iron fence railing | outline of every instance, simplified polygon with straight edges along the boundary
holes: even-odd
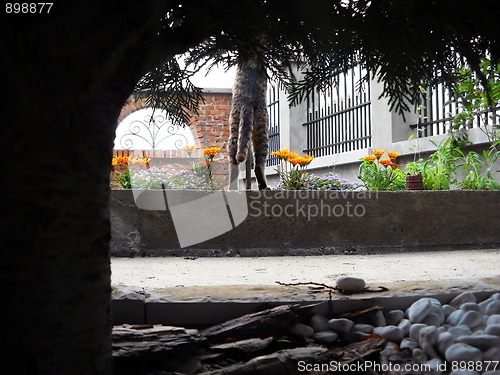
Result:
[[[369,73],[361,67],[357,66],[344,73],[339,74],[326,91],[317,91],[307,97],[307,122],[302,125],[306,127],[307,147],[303,151],[311,155],[318,157],[367,148],[371,146],[371,133],[372,129],[371,114],[371,99]]]
[[[276,156],[272,155],[272,151],[278,151],[280,148],[280,92],[278,84],[272,84],[270,83],[268,87],[267,100],[268,104],[269,126],[269,150],[268,157],[266,163],[267,166],[274,166],[279,164],[279,160]]]

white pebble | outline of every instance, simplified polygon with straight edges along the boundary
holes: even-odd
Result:
[[[465,314],[465,312],[459,309],[450,314],[447,318],[446,321],[449,325],[454,326],[458,325],[460,321]]]
[[[328,320],[325,316],[318,314],[314,314],[310,320],[310,324],[312,328],[313,328],[315,332],[319,332],[329,330]]]
[[[406,337],[408,336],[412,325],[409,319],[404,319],[398,324],[398,328],[402,331],[404,337]]]
[[[421,323],[430,312],[432,305],[428,298],[421,298],[415,302],[411,305],[408,311],[408,317],[412,323]]]
[[[330,320],[329,319],[328,324],[331,330],[340,334],[346,334],[351,331],[352,327],[354,326],[354,322],[348,319],[344,318],[335,318]]]
[[[455,308],[447,304],[446,304],[442,306],[443,312],[445,316],[445,318],[449,318],[448,317],[452,312],[456,310]]]
[[[500,336],[500,324],[496,323],[498,324],[491,324],[486,327],[485,333],[490,334],[488,335],[493,335]]]
[[[371,323],[376,327],[382,327],[386,325],[386,321],[382,311],[381,312],[380,310],[376,312],[371,319]]]
[[[343,291],[352,293],[359,292],[363,291],[366,285],[365,281],[363,279],[355,277],[344,276],[342,277],[338,277],[336,280],[336,284],[337,288]]]
[[[352,329],[352,331],[360,332],[365,333],[372,333],[372,332],[374,328],[372,325],[366,324],[355,324]]]
[[[450,375],[482,375],[478,372],[473,370],[455,370],[451,372]]]
[[[313,334],[312,338],[316,341],[320,343],[324,343],[328,344],[333,343],[338,340],[338,334],[332,331],[324,331],[322,332],[318,332]]]
[[[463,292],[454,298],[449,302],[449,306],[450,305],[457,309],[463,304],[469,302],[476,302],[476,298],[474,294],[470,292]]]
[[[468,302],[461,305],[460,308],[462,310],[465,312],[470,311],[476,311],[480,312],[481,310],[480,306],[476,303],[472,302]]]
[[[419,323],[416,323],[411,326],[409,334],[411,338],[417,342],[418,342],[419,338],[419,334],[420,330],[427,326],[424,325],[426,324]]]
[[[431,346],[436,345],[438,341],[439,334],[436,327],[434,326],[427,326],[419,330],[419,337],[418,342],[420,347],[423,348],[423,343],[427,343]]]
[[[446,351],[445,356],[446,360],[450,362],[457,361],[468,361],[477,362],[482,360],[482,354],[481,350],[466,344],[462,343],[457,343],[450,346]]]
[[[492,301],[486,308],[485,312],[487,315],[491,315],[500,314],[500,300],[494,300],[496,301]]]
[[[481,325],[483,321],[483,317],[481,313],[476,311],[467,311],[460,320],[459,325],[464,325],[468,326],[471,330],[473,330]]]
[[[433,358],[426,362],[425,361],[426,368],[428,368],[432,374],[439,374],[443,371],[441,370],[444,366],[444,362],[441,359],[437,358]]]
[[[456,339],[457,343],[463,343],[474,347],[479,349],[483,351],[487,350],[493,347],[500,347],[500,337],[493,335],[489,335],[483,334],[485,335],[463,336]]]
[[[431,325],[437,327],[441,325],[442,323],[440,316],[434,312],[430,312],[426,317],[422,322],[422,323],[426,325],[431,326]],[[444,319],[444,314],[443,317]]]
[[[422,349],[427,356],[429,358],[433,358],[431,359],[438,358],[439,358],[439,356],[437,352],[435,350],[433,346],[426,342],[424,342],[424,343],[420,345]]]
[[[401,310],[393,310],[389,312],[388,312],[385,317],[387,326],[388,325],[398,325],[404,317],[405,313]]]
[[[472,332],[469,327],[468,327],[464,325],[460,325],[458,326],[449,328],[447,332],[451,333],[455,338],[466,335],[470,335],[473,333]]]
[[[490,316],[487,321],[487,325],[496,324],[500,324],[500,314],[495,314]]]
[[[418,343],[414,340],[410,338],[405,338],[401,341],[400,345],[400,349],[408,349],[413,351],[414,349],[418,347]]]
[[[438,348],[441,354],[444,355],[449,346],[453,345],[455,342],[455,338],[451,333],[447,332],[444,332],[439,334],[438,341]]]
[[[392,342],[396,343],[400,343],[403,339],[403,334],[399,328],[393,325],[388,325],[390,326],[382,327],[379,334],[385,339]]]

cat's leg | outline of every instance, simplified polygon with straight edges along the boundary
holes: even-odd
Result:
[[[236,155],[236,160],[241,163],[246,160],[249,148],[250,139],[251,139],[253,125],[254,119],[254,109],[251,105],[247,104],[243,104],[240,109],[239,130],[238,147]]]
[[[265,172],[266,161],[268,153],[268,115],[266,103],[261,103],[256,109],[254,115],[254,125],[252,135],[252,140],[255,166],[254,170],[258,185],[259,190],[268,190],[267,182]]]
[[[230,131],[230,135],[228,145],[228,152],[230,165],[229,176],[229,190],[238,190],[238,182],[239,172],[238,161],[236,160],[236,156],[238,144],[239,131],[239,120],[240,122],[239,109],[236,105],[233,105],[230,115],[229,119]]]

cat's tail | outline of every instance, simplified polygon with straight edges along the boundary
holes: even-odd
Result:
[[[253,123],[254,111],[253,107],[248,105],[243,105],[240,112],[239,132],[238,143],[237,147],[236,160],[240,163],[246,160],[249,148],[250,140],[252,132]]]

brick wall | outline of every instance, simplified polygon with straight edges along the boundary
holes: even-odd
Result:
[[[201,149],[208,147],[220,147],[222,152],[214,158],[214,169],[219,181],[223,186],[227,186],[229,166],[228,160],[227,145],[229,137],[229,118],[232,96],[230,90],[221,89],[220,91],[207,91],[203,93],[205,102],[200,104],[197,115],[193,115],[190,121],[189,127],[194,137],[197,148],[191,155],[191,159],[184,150],[154,150],[145,151],[143,156],[147,156],[154,160],[154,165],[170,165],[174,164],[188,167],[193,158],[202,158]],[[127,101],[120,114],[119,118],[119,122],[123,121],[127,116],[136,111],[147,108],[143,100],[138,100],[132,95]],[[127,156],[132,153],[127,150],[113,150],[113,156]]]

